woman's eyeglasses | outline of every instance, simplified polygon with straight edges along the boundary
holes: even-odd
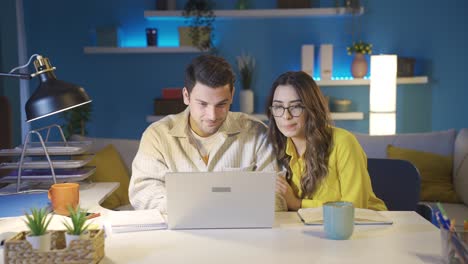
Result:
[[[275,106],[270,106],[269,108],[273,116],[278,117],[282,117],[284,114],[286,109],[287,109],[290,115],[294,117],[298,117],[302,114],[305,107],[300,105],[296,105],[287,107],[285,107],[278,105],[273,105]]]

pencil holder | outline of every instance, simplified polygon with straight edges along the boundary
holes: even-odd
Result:
[[[4,263],[78,263],[82,264],[87,263],[98,263],[104,256],[104,232],[101,228],[100,230],[89,230],[90,236],[86,239],[81,239],[72,241],[69,247],[66,247],[65,236],[65,231],[51,231],[51,250],[49,251],[42,252],[32,249],[31,245],[25,238],[28,232],[20,232],[5,242],[4,251]]]

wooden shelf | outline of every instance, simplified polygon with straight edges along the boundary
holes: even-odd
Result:
[[[127,54],[148,53],[198,53],[202,51],[194,47],[84,47],[84,53],[87,54]]]
[[[316,83],[320,86],[366,86],[370,85],[370,79],[351,79],[347,80],[320,80]],[[418,76],[414,77],[401,77],[397,78],[397,84],[424,84],[428,83],[428,77],[426,76]]]
[[[291,9],[261,9],[239,10],[214,10],[217,19],[234,19],[243,18],[247,19],[252,18],[270,18],[315,17],[349,16],[356,15],[361,15],[365,12],[363,6],[358,10],[353,12],[353,9],[341,7],[342,8],[313,8]],[[148,10],[144,12],[144,18],[151,20],[166,20],[183,19],[182,10],[162,11]]]
[[[332,120],[363,120],[364,118],[364,113],[362,112],[335,112],[331,113]],[[151,123],[157,121],[161,119],[166,116],[158,115],[148,115],[146,118],[146,122]],[[254,117],[262,121],[268,121],[267,115],[263,114],[250,114]]]

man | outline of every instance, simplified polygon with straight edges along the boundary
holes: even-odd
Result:
[[[246,170],[272,171],[276,170],[276,163],[271,147],[268,143],[266,132],[267,128],[263,123],[243,113],[235,113],[229,111],[234,95],[234,74],[229,64],[222,58],[210,55],[203,55],[194,59],[186,68],[183,92],[183,100],[188,107],[184,112],[174,115],[170,115],[150,125],[143,134],[138,151],[132,165],[132,175],[129,188],[129,196],[132,206],[136,209],[149,209],[158,208],[162,213],[166,212],[165,174],[169,172],[186,171],[201,171]]]

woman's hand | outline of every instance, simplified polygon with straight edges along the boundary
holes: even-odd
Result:
[[[283,176],[278,176],[276,182],[276,192],[280,194],[286,201],[289,210],[292,210],[297,211],[300,207],[301,209],[301,199],[297,198],[292,189],[292,188]]]

